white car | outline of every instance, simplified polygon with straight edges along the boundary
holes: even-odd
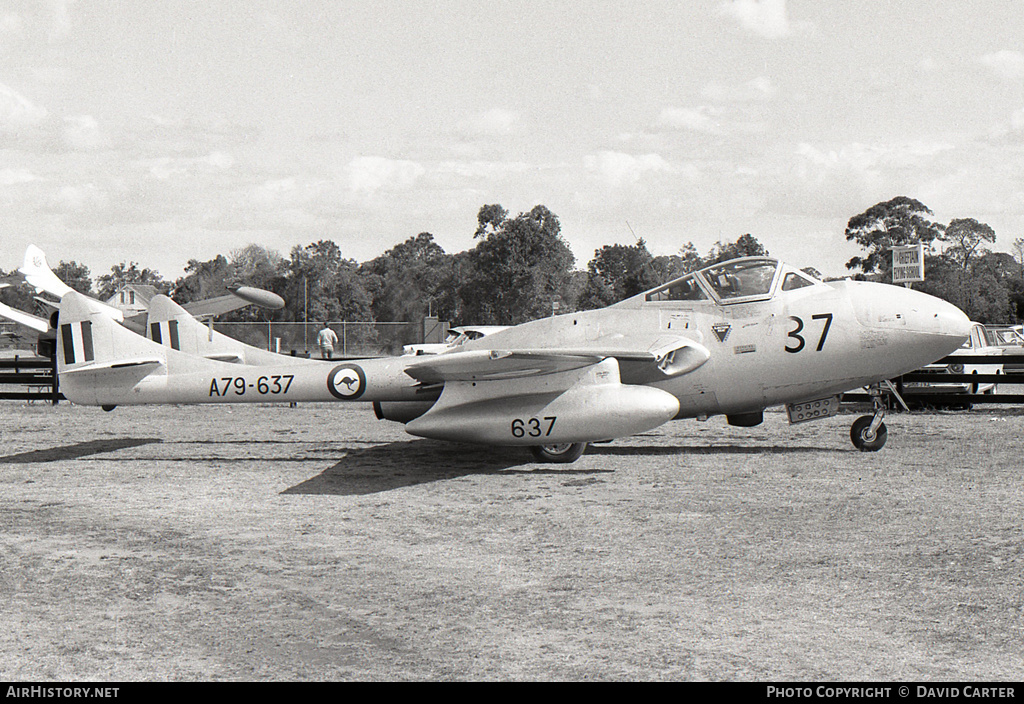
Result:
[[[912,394],[916,391],[930,393],[994,393],[996,384],[992,382],[944,381],[942,376],[946,374],[997,375],[1003,373],[1003,363],[1001,359],[1005,348],[994,343],[999,340],[982,323],[972,322],[970,335],[960,348],[949,355],[946,360],[960,356],[990,356],[994,358],[992,363],[964,363],[952,361],[927,365],[920,371],[935,373],[936,381],[918,382],[907,382],[904,387],[905,393]]]
[[[1024,374],[1024,328],[1020,325],[991,325],[986,327],[991,343],[1002,348],[1004,357],[1002,373],[1007,374]]]
[[[1015,350],[1024,347],[1024,326],[1020,325],[986,325],[986,330],[990,344],[1008,349]]]
[[[446,339],[440,343],[426,343],[406,345],[403,348],[403,355],[413,355],[440,354],[457,348],[469,341],[479,339],[487,335],[506,329],[507,326],[483,325],[476,326],[458,326],[449,329]]]

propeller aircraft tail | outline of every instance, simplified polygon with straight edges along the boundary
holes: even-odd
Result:
[[[22,267],[18,270],[29,284],[39,292],[46,292],[61,299],[66,294],[74,290],[63,282],[48,266],[44,252],[34,245],[29,245],[26,249]],[[119,322],[124,321],[124,315],[121,310],[97,301],[96,303],[109,315]]]

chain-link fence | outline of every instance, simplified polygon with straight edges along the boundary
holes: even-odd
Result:
[[[327,322],[339,338],[334,354],[341,357],[357,357],[401,354],[403,345],[418,342],[422,334],[420,327],[413,323],[397,322]],[[214,330],[250,345],[286,354],[319,356],[319,352],[316,346],[316,337],[321,325],[316,323],[265,322],[214,322]]]

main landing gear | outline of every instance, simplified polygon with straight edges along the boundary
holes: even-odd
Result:
[[[885,444],[887,439],[887,428],[883,421],[886,407],[885,398],[880,384],[872,384],[867,390],[872,399],[874,414],[862,416],[853,423],[850,434],[852,443],[862,452],[871,452],[880,450]],[[884,382],[889,390],[903,407],[908,410],[906,404],[891,383],[887,381]]]
[[[561,444],[543,445],[531,446],[530,449],[536,459],[541,462],[552,463],[571,463],[578,459],[583,453],[588,443],[563,443]]]

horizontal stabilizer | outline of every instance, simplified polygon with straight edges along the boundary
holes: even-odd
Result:
[[[156,367],[164,364],[164,360],[160,358],[151,357],[149,358],[121,359],[120,360],[94,363],[84,363],[71,368],[65,369],[59,373],[63,375],[75,374],[81,372],[94,372],[151,366]]]
[[[0,303],[0,317],[8,319],[41,333],[47,332],[50,328],[48,320],[10,307],[4,304]]]
[[[230,352],[220,353],[213,352],[202,355],[208,359],[238,364],[244,363],[244,361],[239,354]]]

